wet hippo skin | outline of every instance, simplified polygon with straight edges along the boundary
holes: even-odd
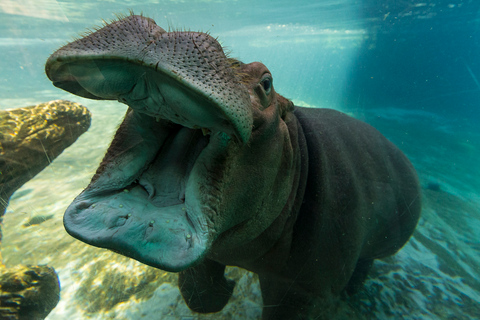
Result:
[[[69,234],[91,245],[110,249],[154,267],[179,273],[179,287],[187,305],[196,312],[216,312],[223,308],[232,294],[234,283],[224,277],[225,265],[239,266],[259,274],[264,306],[263,319],[303,319],[311,316],[329,319],[322,309],[343,292],[350,294],[361,285],[374,259],[392,255],[404,245],[413,232],[420,214],[420,194],[415,170],[403,153],[371,126],[335,110],[299,108],[274,91],[272,74],[263,64],[256,62],[248,64],[226,57],[220,44],[208,34],[193,32],[166,32],[148,18],[131,15],[114,22],[57,50],[47,61],[46,73],[55,86],[86,98],[116,100],[128,105],[129,109],[91,183],[70,205],[64,216],[64,224]]]

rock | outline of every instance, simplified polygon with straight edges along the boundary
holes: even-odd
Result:
[[[17,266],[10,269],[0,269],[0,319],[9,320],[31,320],[44,319],[57,304],[59,300],[60,287],[57,275],[53,268],[46,266]]]
[[[82,105],[64,100],[57,100],[28,107],[0,111],[0,223],[13,193],[47,166],[82,134],[89,128],[91,121],[91,113]],[[0,253],[0,319],[11,320],[31,320],[44,319],[57,304],[59,300],[60,286],[57,274],[53,268],[48,266],[25,266],[21,265],[7,269],[3,264]],[[49,216],[35,217],[28,222],[26,226],[42,223],[54,215]]]

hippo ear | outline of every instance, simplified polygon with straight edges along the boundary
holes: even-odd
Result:
[[[285,118],[288,112],[292,112],[294,109],[294,105],[292,101],[278,94],[277,95],[277,104],[279,113],[281,117],[281,118],[285,120]]]

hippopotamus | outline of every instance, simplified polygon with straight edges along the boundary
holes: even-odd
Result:
[[[70,235],[91,245],[109,249],[159,269],[179,273],[178,284],[186,304],[194,311],[206,313],[219,311],[226,305],[233,291],[234,283],[224,277],[225,265],[238,266],[258,274],[263,300],[263,319],[303,319],[319,311],[318,306],[355,291],[363,282],[373,261],[396,253],[410,238],[419,218],[421,205],[418,179],[412,164],[398,148],[370,125],[335,110],[298,107],[274,90],[272,72],[260,62],[246,63],[227,57],[217,40],[205,33],[185,31],[167,32],[149,18],[133,14],[121,18],[59,49],[51,55],[46,63],[46,74],[56,87],[86,98],[101,100],[117,100],[129,107],[103,160],[86,189],[78,195],[64,214],[64,226]]]

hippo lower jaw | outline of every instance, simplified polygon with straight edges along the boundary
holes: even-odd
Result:
[[[116,151],[114,161],[100,167],[90,185],[74,201],[65,212],[64,223],[67,231],[73,236],[89,244],[113,250],[152,266],[169,271],[180,271],[193,265],[204,256],[217,236],[217,230],[223,226],[215,220],[217,204],[221,201],[222,178],[225,160],[237,144],[225,132],[215,131],[205,136],[201,130],[192,129],[161,119],[138,112],[130,110],[119,131],[129,137]]]
[[[122,157],[115,159],[115,163],[125,163],[129,165],[114,168],[108,165],[99,171],[89,187],[76,198],[66,211],[64,219],[65,228],[73,236],[87,243],[116,251],[152,266],[169,271],[180,271],[189,267],[203,257],[216,237],[218,225],[214,223],[216,212],[216,206],[220,199],[217,195],[222,187],[221,177],[223,166],[219,160],[224,158],[233,142],[225,133],[219,132],[204,137],[202,131],[184,127],[134,112],[130,112],[130,116],[124,124],[129,131],[151,129],[143,134],[150,137],[132,146],[126,146]],[[131,154],[133,149],[138,158],[132,160]],[[143,122],[143,127],[136,126],[138,122]],[[151,143],[151,139],[155,139],[157,143]],[[213,181],[206,185],[204,181]]]

